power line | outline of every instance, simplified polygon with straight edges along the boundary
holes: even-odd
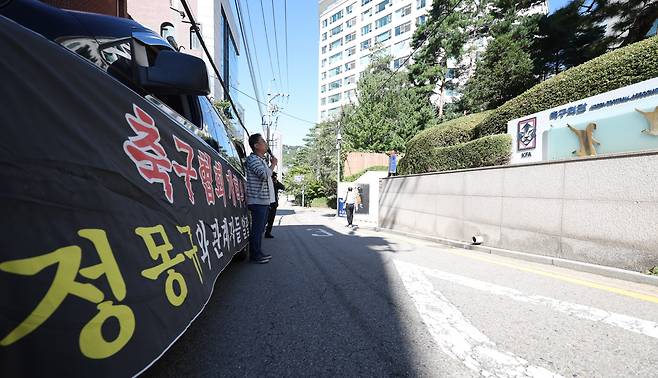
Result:
[[[260,64],[258,58],[258,49],[256,45],[256,40],[254,36],[254,29],[251,20],[250,10],[248,5],[249,1],[245,1],[245,3],[247,10],[247,19],[249,23],[251,37],[256,47],[254,49],[254,55],[258,69],[257,73],[258,72],[260,88],[264,88],[261,73]]]
[[[289,58],[288,49],[288,32],[287,11],[287,0],[284,0],[284,13],[285,35],[285,56],[286,60],[285,64],[286,70],[286,80],[287,92],[289,92],[289,71],[288,56]]]
[[[275,46],[277,62],[278,73],[279,75],[279,79],[282,80],[280,65],[279,51],[278,44],[277,28],[276,21],[275,13],[274,0],[271,0],[272,12],[272,16],[274,29],[275,41]]]
[[[274,67],[272,59],[270,46],[269,41],[268,33],[265,19],[265,15],[263,7],[263,1],[261,0],[260,3],[262,18],[263,26],[264,26],[266,42],[269,59],[271,71],[272,71],[272,77],[275,78]]]
[[[310,121],[291,114],[280,110],[277,112],[280,113],[294,119],[314,125],[318,123],[316,122]],[[230,87],[254,101],[259,102],[260,102],[259,100],[248,94],[233,86]],[[268,105],[267,104],[262,102],[260,103],[264,105]]]
[[[238,19],[240,26],[243,42],[246,52],[247,61],[252,84],[256,98],[260,99],[260,92],[256,81],[254,72],[253,63],[251,59],[251,53],[248,40],[247,40],[244,28],[244,24],[242,18],[242,14],[240,6],[238,0],[234,0],[236,7]],[[259,112],[262,118],[264,114],[261,103],[259,101],[258,106]]]

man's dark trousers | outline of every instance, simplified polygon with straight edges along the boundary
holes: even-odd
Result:
[[[347,204],[346,207],[346,213],[347,217],[348,225],[352,225],[354,212],[354,204]]]
[[[267,225],[265,234],[267,235],[271,235],[272,230],[275,219],[278,206],[278,202],[273,202],[275,203],[270,204],[269,209]]]
[[[263,234],[266,225],[269,206],[267,205],[258,205],[252,204],[247,206],[252,215],[251,232],[249,236],[250,255],[250,259],[255,260],[263,257],[264,255],[261,249]]]

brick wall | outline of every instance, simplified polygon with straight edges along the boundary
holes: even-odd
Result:
[[[383,153],[374,153],[352,152],[348,154],[344,163],[343,177],[347,177],[362,171],[367,168],[374,166],[388,166],[388,156]]]

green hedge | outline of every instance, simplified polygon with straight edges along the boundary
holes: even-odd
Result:
[[[472,139],[472,129],[484,120],[484,119],[491,111],[488,111],[465,116],[441,123],[420,132],[407,142],[406,147],[406,154],[421,152],[433,147],[445,147],[469,141]]]
[[[486,136],[469,142],[447,147],[434,147],[426,151],[421,155],[417,155],[410,159],[408,155],[401,159],[398,170],[400,174],[410,174],[453,170],[500,165],[508,163],[511,153],[511,136],[504,134]]]
[[[507,121],[564,104],[653,78],[658,76],[658,36],[648,39],[608,53],[559,74],[537,85],[515,98],[510,100],[496,109],[483,120],[474,130],[476,137],[507,132]]]
[[[329,199],[326,197],[317,197],[312,200],[310,204],[310,207],[317,208],[329,208]],[[332,202],[335,202],[335,198],[334,201]]]

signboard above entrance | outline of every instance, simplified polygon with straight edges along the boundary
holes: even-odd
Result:
[[[575,157],[595,156],[605,154],[658,149],[658,77],[638,83],[509,121],[507,131],[512,137],[513,147],[511,164],[564,159]]]

